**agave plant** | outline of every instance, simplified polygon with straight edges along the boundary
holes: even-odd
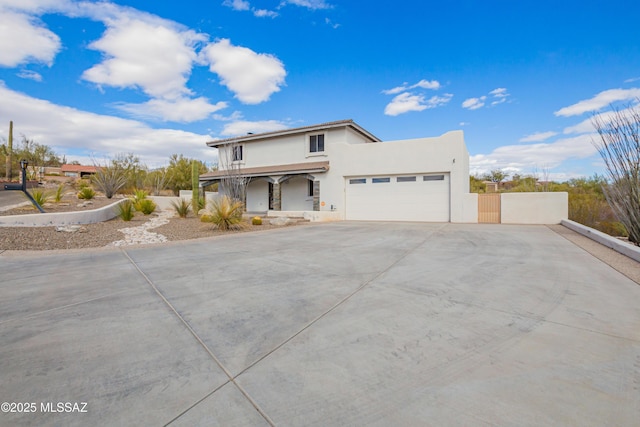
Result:
[[[174,209],[180,218],[186,218],[190,209],[191,209],[191,206],[190,202],[183,198],[180,198],[180,199],[176,201],[172,201],[171,204]]]
[[[41,189],[32,189],[31,194],[32,198],[41,206],[43,206],[49,199],[50,195],[43,190]]]
[[[55,192],[54,196],[54,200],[57,204],[58,203],[61,201],[64,194],[63,189],[64,191],[64,183],[60,183],[62,184],[59,184]]]
[[[134,206],[135,210],[142,212],[144,215],[148,215],[154,212],[157,206],[155,202],[153,200],[149,199],[143,199],[134,203]]]
[[[201,217],[201,220],[205,222],[212,222],[219,230],[233,230],[240,229],[244,227],[243,219],[242,215],[244,210],[244,206],[242,202],[235,199],[231,199],[226,195],[212,202],[210,207],[206,214]]]
[[[130,221],[134,217],[135,213],[133,205],[131,201],[127,199],[117,205],[117,215],[124,221]]]

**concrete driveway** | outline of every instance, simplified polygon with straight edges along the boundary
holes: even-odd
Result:
[[[298,227],[158,246],[45,254],[0,254],[0,401],[10,403],[9,410],[35,409],[30,413],[0,413],[0,425],[138,425],[207,426],[314,425],[553,426],[636,426],[640,417],[640,286],[545,226],[522,226],[346,222]]]

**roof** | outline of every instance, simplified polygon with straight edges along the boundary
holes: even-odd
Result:
[[[78,165],[72,164],[65,164],[61,166],[61,171],[64,172],[82,172],[93,173],[97,172],[98,168],[99,167],[93,166]]]
[[[209,147],[216,147],[236,143],[254,141],[273,138],[283,136],[316,131],[342,127],[348,127],[373,142],[382,142],[381,140],[357,124],[351,119],[342,120],[301,127],[261,133],[244,135],[231,138],[211,141],[206,143]]]
[[[257,177],[279,175],[285,175],[326,172],[329,170],[329,161],[323,161],[319,162],[309,162],[293,164],[280,165],[248,168],[242,168],[238,170],[233,170],[233,173],[238,173],[239,176],[244,177]],[[210,179],[214,180],[227,177],[230,173],[230,170],[219,170],[201,175],[200,176],[200,180],[206,180]]]

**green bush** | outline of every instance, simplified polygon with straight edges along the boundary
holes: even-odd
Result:
[[[171,204],[174,209],[180,218],[186,218],[190,209],[191,209],[191,206],[190,202],[183,198],[180,198],[180,199],[176,201],[172,201]]]
[[[262,218],[258,216],[256,216],[252,218],[252,225],[256,226],[261,225],[262,225]]]
[[[148,192],[143,189],[135,189],[133,195],[134,203],[142,200],[146,199],[148,195]]]
[[[217,229],[224,230],[241,229],[244,225],[242,215],[245,207],[241,201],[232,199],[227,196],[224,196],[212,202],[210,208],[206,214],[201,217],[201,221],[213,223]]]
[[[153,200],[149,199],[143,199],[136,202],[135,202],[134,206],[135,210],[142,212],[144,215],[148,215],[154,212],[157,206],[156,204]]]
[[[129,221],[133,218],[135,213],[134,209],[133,204],[130,200],[125,200],[117,205],[117,215],[124,221]]]
[[[94,198],[96,194],[92,187],[84,187],[79,191],[77,195],[78,199],[84,199],[89,200]]]

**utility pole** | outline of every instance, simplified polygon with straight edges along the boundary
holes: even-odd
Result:
[[[6,158],[6,177],[7,181],[11,181],[11,173],[12,155],[13,133],[13,123],[14,122],[10,121],[9,130],[8,144],[8,148]]]

